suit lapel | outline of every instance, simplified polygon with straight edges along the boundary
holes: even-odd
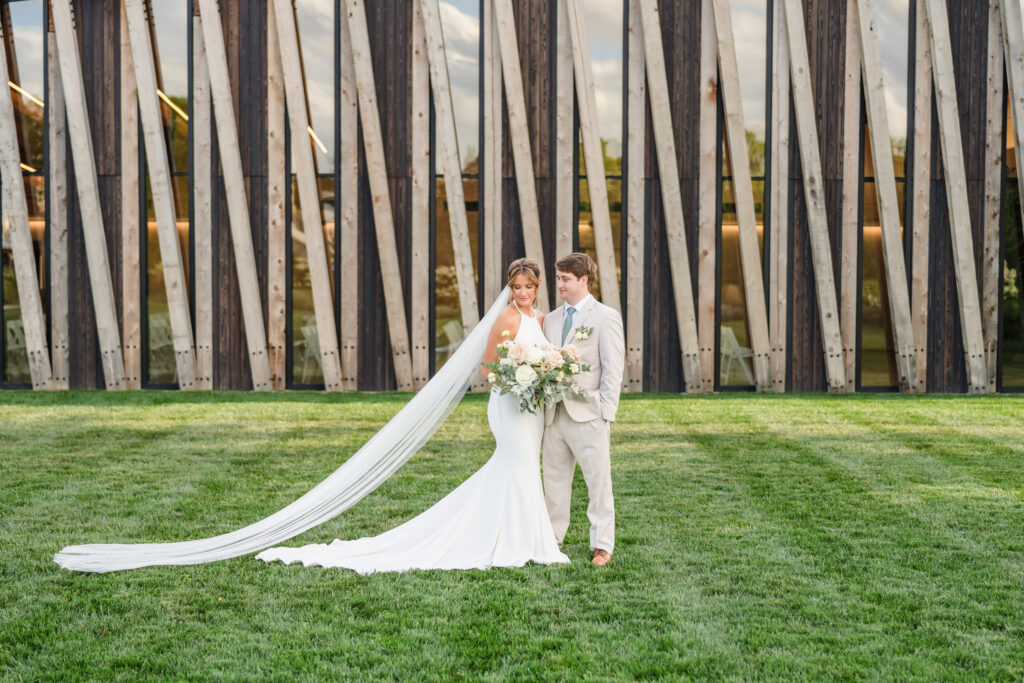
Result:
[[[579,313],[573,321],[574,325],[569,335],[566,340],[567,343],[575,339],[575,336],[580,327],[586,322],[596,304],[596,300],[592,295],[587,304],[579,310]]]

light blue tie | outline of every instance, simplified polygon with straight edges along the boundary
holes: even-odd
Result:
[[[571,306],[567,306],[564,313],[564,319],[562,331],[562,339],[561,344],[564,345],[567,337],[571,329],[574,316],[576,309]]]

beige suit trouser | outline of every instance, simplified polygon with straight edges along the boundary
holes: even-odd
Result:
[[[576,422],[568,414],[561,402],[556,407],[553,422],[546,427],[543,438],[543,476],[546,504],[556,539],[561,546],[568,529],[572,483],[576,462],[580,465],[589,493],[588,517],[590,522],[590,550],[601,548],[611,553],[614,548],[614,509],[610,465],[610,424],[601,418],[585,422]]]

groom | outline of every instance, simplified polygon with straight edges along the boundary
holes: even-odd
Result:
[[[576,345],[582,356],[582,363],[591,369],[578,375],[578,382],[586,389],[587,395],[583,400],[566,399],[545,410],[545,430],[543,438],[543,476],[546,504],[556,538],[560,548],[568,527],[572,481],[576,463],[580,464],[589,492],[590,547],[593,552],[593,563],[603,567],[610,561],[614,546],[614,508],[610,467],[610,423],[615,421],[624,367],[624,340],[621,316],[616,310],[596,301],[590,292],[597,275],[595,262],[585,253],[571,253],[555,263],[558,293],[565,303],[545,317],[543,326],[546,339],[558,346]]]

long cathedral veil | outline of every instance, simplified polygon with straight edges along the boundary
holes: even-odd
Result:
[[[342,465],[313,489],[286,507],[264,519],[232,532],[208,538],[183,542],[136,544],[96,544],[68,546],[54,556],[54,561],[66,569],[88,572],[105,572],[157,565],[178,565],[197,564],[226,559],[252,553],[280,543],[333,518],[376,489],[424,445],[457,406],[480,367],[490,329],[508,301],[509,289],[505,287],[485,316],[431,380],[386,424],[361,448]]]

